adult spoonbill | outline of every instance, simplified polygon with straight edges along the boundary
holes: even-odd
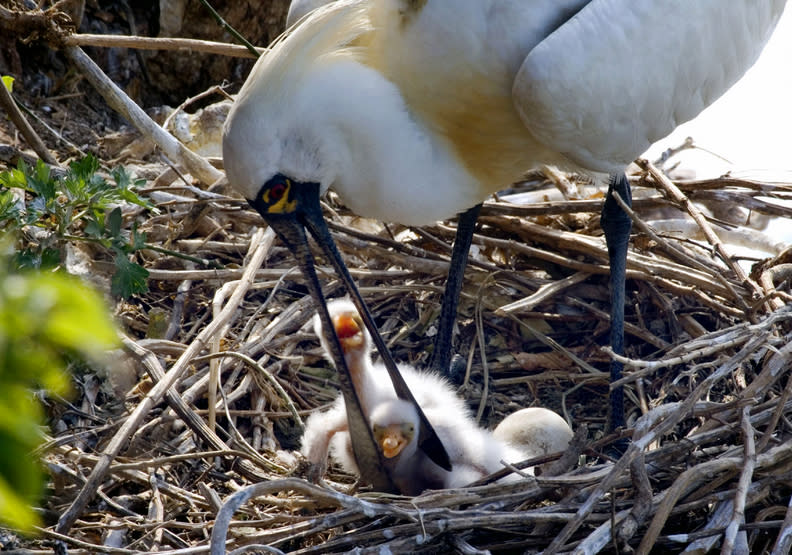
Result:
[[[330,236],[319,207],[319,197],[331,186],[350,209],[365,217],[418,226],[461,214],[433,360],[436,368],[445,369],[449,360],[451,331],[468,245],[481,201],[517,180],[525,170],[540,164],[611,176],[601,219],[609,253],[611,272],[611,344],[614,351],[623,354],[624,280],[630,221],[612,196],[616,193],[629,204],[630,190],[623,169],[653,143],[699,113],[737,81],[756,60],[785,7],[783,0],[338,0],[313,11],[273,44],[271,50],[259,59],[240,92],[224,127],[223,152],[228,181],[256,208],[297,256],[327,330],[330,325],[306,240],[306,227],[329,258],[349,291],[394,380],[398,373]],[[611,428],[624,424],[623,390],[611,390]],[[444,451],[430,432],[420,446],[435,460],[444,460]],[[345,366],[336,338],[330,338],[333,357],[343,375]],[[619,378],[622,365],[612,362],[611,380]]]

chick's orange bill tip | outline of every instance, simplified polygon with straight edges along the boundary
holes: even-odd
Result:
[[[353,337],[361,333],[360,325],[353,315],[349,313],[344,313],[333,316],[333,322],[336,333],[339,338],[342,339]]]
[[[397,434],[392,434],[384,437],[381,442],[381,446],[383,454],[386,458],[393,458],[400,454],[406,444],[406,442],[404,438]]]

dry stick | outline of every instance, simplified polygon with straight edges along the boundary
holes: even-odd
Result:
[[[70,34],[63,39],[63,43],[68,46],[116,47],[143,50],[160,50],[194,52],[199,52],[234,57],[254,58],[255,56],[246,47],[224,43],[203,40],[180,38],[158,38],[135,36],[104,35],[92,34]],[[265,53],[268,49],[262,48],[256,48],[259,54]]]
[[[743,457],[728,457],[708,461],[688,469],[678,476],[672,486],[666,489],[662,494],[663,498],[658,507],[652,522],[647,530],[641,543],[635,553],[646,554],[651,550],[677,501],[705,483],[711,481],[712,477],[738,468],[743,462]],[[766,455],[771,456],[773,450]]]
[[[645,535],[638,552],[645,553],[651,548],[670,514],[674,504],[685,490],[687,481],[693,473],[698,471],[702,465],[687,471],[680,476],[675,483],[667,492],[655,515],[651,524]],[[697,399],[714,384],[716,380],[732,372],[743,359],[749,356],[764,344],[764,338],[755,338],[738,353],[713,373],[702,381],[683,403],[685,405]],[[717,460],[702,464],[711,465],[716,469],[720,469]],[[689,410],[680,409],[680,413],[688,414]],[[735,458],[739,464],[743,463],[743,458]],[[733,467],[731,463],[721,470]]]
[[[648,433],[631,444],[625,453],[613,466],[608,474],[599,483],[580,506],[574,518],[568,522],[547,547],[545,553],[554,554],[561,550],[564,545],[575,531],[579,528],[594,509],[599,500],[608,492],[621,477],[633,460],[657,437],[672,427],[683,417],[680,403],[675,403],[660,406],[640,418],[637,425],[646,422],[649,427],[660,421],[653,433]]]
[[[188,149],[174,137],[155,122],[114,83],[110,80],[91,58],[86,55],[78,46],[67,46],[63,50],[73,64],[82,72],[90,83],[105,99],[109,106],[118,112],[134,125],[143,135],[151,138],[162,150],[166,156],[185,166],[192,175],[206,185],[213,184],[223,177],[223,173],[216,169],[203,158]]]
[[[216,414],[217,392],[219,381],[219,374],[220,360],[213,356],[209,361],[209,378],[207,387],[208,413],[208,426],[214,433],[216,422]],[[215,291],[212,303],[212,309],[213,317],[216,317],[222,310],[222,304],[226,297],[234,291],[238,285],[237,281],[225,282],[225,284]],[[214,355],[219,353],[222,339],[224,338],[231,326],[227,325],[222,328],[213,336],[210,348],[210,354]]]
[[[792,496],[790,496],[787,510],[777,538],[772,551],[770,555],[787,555],[792,549]]]
[[[225,456],[239,456],[228,447],[203,420],[188,405],[182,396],[173,391],[167,391],[165,395],[165,399],[170,407],[187,426],[199,437],[216,450],[223,451]],[[156,357],[151,352],[144,349],[131,340],[124,338],[124,346],[139,357],[153,381],[158,382],[164,378],[165,373]],[[257,471],[256,466],[246,459],[250,458],[254,460],[261,466],[267,467],[271,470],[282,471],[278,468],[273,469],[266,460],[259,457],[253,452],[247,452],[239,463],[238,469],[241,474],[252,480],[259,480],[263,478]],[[195,363],[195,357],[191,362]]]
[[[758,443],[756,449],[757,452],[763,452],[765,449],[768,443],[775,434],[777,425],[784,413],[785,406],[792,395],[792,380],[788,380],[781,395],[775,402],[776,405],[772,415],[768,424],[766,425],[764,433]]]
[[[579,271],[567,277],[541,286],[536,292],[529,296],[498,308],[495,313],[499,315],[501,314],[532,310],[535,306],[553,297],[557,294],[569,287],[586,280],[592,275],[587,272]]]
[[[113,460],[152,408],[162,400],[164,396],[174,385],[188,367],[193,357],[206,348],[213,335],[227,323],[233,316],[247,291],[247,286],[253,282],[256,271],[266,257],[274,239],[274,232],[269,228],[263,234],[259,231],[255,233],[250,245],[253,251],[243,277],[243,285],[237,288],[219,317],[214,319],[196,338],[184,352],[170,370],[164,375],[162,380],[153,387],[130,415],[107,446],[88,477],[84,486],[67,510],[63,514],[54,530],[59,533],[67,533],[71,528],[88,503],[93,499],[97,489],[104,478]]]
[[[669,431],[680,421],[689,415],[697,400],[718,381],[728,375],[746,358],[756,351],[764,342],[763,338],[754,338],[742,350],[702,381],[682,403],[676,403],[659,406],[640,418],[636,428],[644,418],[651,424],[659,422],[653,430],[632,443],[610,472],[591,493],[587,499],[580,507],[575,516],[554,539],[544,553],[551,554],[558,552],[594,509],[596,503],[616,482],[634,458],[651,443]]]
[[[789,342],[772,355],[762,369],[761,373],[739,394],[742,399],[749,399],[753,397],[758,397],[782,376],[787,372],[792,365],[792,342]]]
[[[258,54],[254,46],[240,33],[232,26],[226,22],[224,18],[211,6],[207,0],[199,0],[200,3],[209,11],[216,21],[224,30],[230,34],[250,51],[251,55],[257,56]]]
[[[158,484],[154,474],[151,474],[149,480],[152,491],[152,496],[147,517],[147,521],[162,524],[164,520],[164,507],[161,495],[159,491]],[[162,543],[163,535],[164,530],[162,526],[158,526],[155,530],[153,536],[152,543],[149,547],[149,551],[154,552],[159,551]]]
[[[665,240],[655,233],[653,229],[636,215],[634,211],[625,203],[618,193],[613,193],[614,199],[630,218],[634,225],[644,233],[672,258],[675,258],[683,263],[709,274],[727,288],[736,299],[738,295],[726,278],[721,274],[697,260],[669,242]]]
[[[631,478],[636,494],[633,506],[629,513],[617,527],[614,536],[618,546],[625,544],[634,536],[647,519],[653,507],[653,500],[652,489],[648,475],[645,460],[645,454],[643,450],[630,464],[630,470]],[[643,426],[635,430],[634,437],[650,431]]]
[[[490,380],[489,367],[487,361],[487,348],[486,341],[484,337],[484,331],[482,311],[482,299],[485,287],[487,287],[492,279],[492,276],[488,276],[482,283],[479,288],[474,313],[476,328],[476,337],[479,344],[480,358],[482,369],[482,376],[483,382],[482,391],[477,412],[475,417],[476,423],[480,423],[481,418],[486,407],[490,384]]]
[[[530,257],[534,257],[569,268],[599,274],[608,274],[607,263],[597,264],[581,262],[556,253],[561,250],[569,250],[606,260],[608,252],[603,239],[566,231],[559,231],[524,220],[518,220],[511,218],[480,218],[482,223],[487,223],[519,237],[530,236],[534,242],[540,241],[552,248],[553,252],[531,247],[518,240],[474,236],[474,242],[488,246],[495,246]],[[630,251],[628,255],[627,277],[631,278],[663,282],[666,286],[670,286],[666,281],[673,279],[696,286],[722,296],[729,294],[730,290],[713,281],[711,275],[671,261],[661,263],[655,258]]]
[[[688,541],[692,540],[685,548],[684,553],[708,553],[713,549],[720,539],[728,524],[734,509],[734,503],[732,499],[719,499],[713,506],[710,514],[705,525],[698,531],[700,535],[689,537]],[[740,555],[744,555],[749,553],[747,545],[741,544],[736,552]],[[640,552],[638,555],[647,555]]]
[[[222,508],[215,519],[215,523],[211,536],[211,555],[224,555],[227,531],[234,513],[245,503],[251,499],[262,495],[289,490],[299,492],[314,499],[351,509],[369,517],[391,515],[414,520],[411,512],[394,506],[374,503],[327,489],[321,487],[296,478],[288,478],[280,480],[260,483],[249,486],[237,492],[226,499]]]
[[[3,83],[0,83],[0,103],[7,113],[10,119],[21,133],[29,145],[43,161],[54,166],[59,167],[61,166],[26,119],[15,102],[12,95]]]
[[[744,437],[744,457],[743,468],[738,482],[736,494],[733,501],[734,505],[731,519],[725,531],[721,554],[726,555],[733,553],[741,523],[745,522],[745,506],[749,487],[751,483],[756,462],[754,430],[750,422],[750,410],[748,406],[742,408],[741,426]]]
[[[779,294],[775,285],[775,281],[789,280],[792,275],[792,264],[787,263],[774,266],[762,272],[759,282],[768,292]],[[775,310],[784,306],[784,302],[775,296],[767,300]]]
[[[627,543],[646,519],[655,502],[646,469],[644,452],[640,451],[630,464],[631,480],[638,493],[637,497],[631,509],[621,511],[612,518],[612,522],[605,522],[579,544],[575,553],[599,553],[601,549],[611,541],[612,533],[616,532],[613,540],[618,541],[617,546]],[[642,418],[636,424],[633,434],[633,441],[635,442],[651,432],[651,428],[655,420]],[[670,413],[675,411],[674,406],[670,405],[664,411]]]
[[[764,293],[758,285],[746,275],[740,265],[733,261],[726,251],[725,247],[713,230],[700,210],[661,172],[648,161],[640,159],[635,162],[644,170],[648,172],[659,185],[677,202],[681,204],[699,226],[707,239],[713,246],[718,254],[734,273],[738,280],[757,296],[761,297]],[[754,323],[755,317],[750,314],[748,307],[744,306],[749,319]],[[736,301],[743,302],[739,296]]]
[[[153,268],[149,270],[149,279],[167,281],[181,281],[186,279],[197,280],[208,280],[225,281],[233,279],[239,279],[243,273],[243,269],[233,269],[229,268],[205,270],[168,270]],[[349,273],[359,281],[365,279],[384,281],[393,281],[411,277],[415,275],[414,270],[369,270],[352,268]],[[284,268],[264,268],[257,271],[256,278],[260,280],[276,280],[282,277],[284,273]],[[333,273],[332,268],[327,266],[317,266],[317,271],[321,274],[329,275]],[[302,274],[296,273],[288,278],[301,284]]]
[[[292,417],[300,429],[304,429],[304,424],[292,400],[275,377],[265,368],[250,357],[243,353],[232,351],[220,352],[205,356],[196,358],[194,362],[210,359],[226,357],[232,357],[243,361],[263,375],[281,397]]]

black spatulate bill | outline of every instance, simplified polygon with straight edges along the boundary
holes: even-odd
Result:
[[[387,370],[398,397],[411,403],[416,407],[420,422],[418,441],[419,446],[431,460],[446,470],[451,470],[450,460],[442,443],[404,381],[361,296],[329,232],[319,204],[319,185],[310,183],[294,183],[283,177],[281,181],[266,184],[256,201],[251,201],[251,205],[258,210],[295,256],[318,308],[323,327],[328,337],[336,367],[340,370],[342,391],[345,397],[353,446],[362,474],[378,490],[393,491],[393,484],[385,468],[382,455],[372,437],[369,422],[360,407],[358,395],[351,382],[341,349],[328,313],[304,230],[308,230],[336,270],[369,332]],[[378,476],[365,476],[364,466]],[[354,432],[353,427],[366,429]]]

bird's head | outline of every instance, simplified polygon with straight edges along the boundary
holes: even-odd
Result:
[[[273,42],[268,51],[260,56],[235,99],[223,128],[223,151],[224,165],[229,183],[267,218],[269,214],[299,213],[302,207],[299,197],[323,194],[336,177],[336,169],[332,161],[336,137],[323,122],[327,107],[321,100],[326,96],[327,80],[337,62],[356,57],[358,49],[352,45],[369,27],[365,2],[335,3],[316,9],[320,4],[330,4],[329,0],[307,0],[293,3],[294,8],[305,13],[313,10],[301,25],[287,31]],[[287,197],[288,203],[275,200]],[[301,10],[294,4],[302,4]]]
[[[402,454],[408,455],[415,451],[416,431],[419,425],[418,416],[413,405],[403,400],[398,399],[384,402],[375,407],[371,415],[371,420],[373,435],[376,442],[384,456],[388,459],[392,459]]]
[[[276,41],[267,54],[260,57],[239,93],[224,125],[223,138],[224,165],[228,181],[261,215],[294,255],[316,306],[328,352],[337,369],[346,401],[351,434],[361,439],[353,442],[353,449],[362,471],[363,461],[374,461],[381,457],[354,391],[347,364],[321,289],[307,237],[312,236],[343,283],[389,374],[402,380],[395,386],[403,398],[411,396],[333,240],[321,211],[320,197],[335,180],[338,171],[330,154],[336,142],[325,126],[315,126],[315,116],[319,113],[314,93],[321,88],[321,81],[315,81],[317,67],[357,56],[359,39],[372,27],[367,17],[368,1],[333,2],[313,11],[307,18]],[[446,451],[421,413],[418,441],[442,467],[450,467]],[[390,480],[374,469],[370,482],[385,484]]]
[[[327,303],[327,309],[342,350],[345,357],[354,356],[369,356],[371,349],[371,337],[353,303],[347,298],[333,300]],[[320,341],[325,352],[329,355],[330,349],[324,334],[321,320],[318,314],[313,319],[314,330]]]

